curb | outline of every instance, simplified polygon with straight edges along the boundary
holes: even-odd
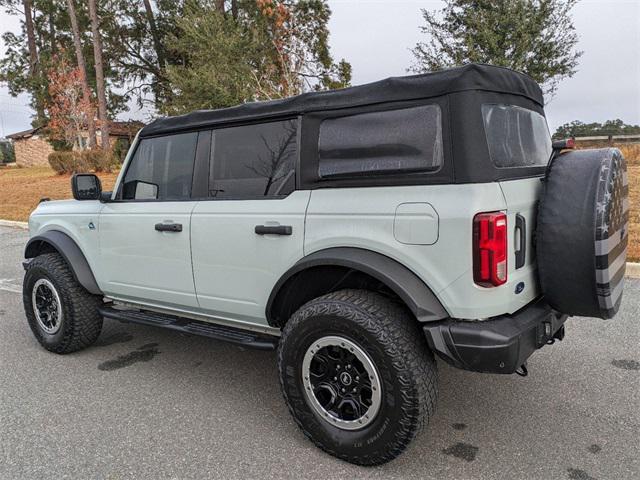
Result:
[[[640,263],[631,262],[627,262],[626,266],[625,277],[640,279]]]
[[[28,223],[26,222],[13,221],[5,220],[0,219],[0,226],[11,227],[15,228],[28,229]]]

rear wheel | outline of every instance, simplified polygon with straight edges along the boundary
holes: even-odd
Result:
[[[402,307],[375,293],[359,290],[344,290],[320,297],[307,303],[295,313],[284,328],[278,351],[278,363],[282,390],[291,413],[302,430],[318,447],[339,458],[361,465],[374,465],[388,462],[400,454],[420,431],[434,412],[437,392],[437,375],[435,361],[416,322]]]
[[[96,341],[101,331],[103,320],[98,311],[101,298],[86,291],[75,279],[69,267],[60,255],[54,253],[41,255],[32,260],[27,267],[23,284],[23,303],[29,325],[34,335],[41,345],[48,350],[61,354],[70,353],[88,347]]]

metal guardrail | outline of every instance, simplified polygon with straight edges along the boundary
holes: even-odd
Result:
[[[573,137],[576,143],[580,142],[591,141],[612,141],[621,140],[626,142],[630,142],[636,140],[640,143],[640,133],[635,135],[613,135],[595,136]]]

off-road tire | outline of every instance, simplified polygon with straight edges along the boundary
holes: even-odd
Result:
[[[435,360],[415,319],[401,306],[378,294],[362,290],[342,290],[311,300],[294,313],[283,329],[278,351],[278,368],[283,395],[290,411],[302,431],[315,445],[334,456],[355,464],[370,466],[386,463],[401,454],[428,422],[435,409],[437,393],[437,370]],[[311,344],[327,334],[341,336],[355,343],[369,355],[380,375],[382,387],[382,401],[380,409],[372,422],[360,430],[343,430],[331,424],[317,413],[309,404],[302,381],[302,359]]]
[[[64,259],[59,254],[50,253],[37,256],[28,264],[23,281],[23,303],[29,325],[38,342],[47,350],[60,354],[71,353],[85,348],[93,344],[99,336],[102,328],[103,320],[97,309],[103,301],[100,296],[92,295],[77,282],[71,270]],[[54,334],[48,334],[41,326],[36,317],[32,303],[32,291],[35,284],[40,278],[45,278],[53,284],[60,298],[62,305],[63,316],[59,330]]]

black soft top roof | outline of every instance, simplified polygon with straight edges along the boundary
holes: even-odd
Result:
[[[141,137],[200,128],[227,123],[247,121],[257,119],[301,114],[308,112],[329,110],[388,102],[429,98],[462,91],[475,90],[487,91],[524,96],[542,106],[544,101],[540,87],[531,77],[506,68],[480,64],[470,64],[463,66],[435,72],[410,76],[393,77],[367,84],[335,90],[305,93],[297,96],[270,101],[248,103],[224,109],[195,111],[185,115],[159,118],[143,128],[140,132]]]

